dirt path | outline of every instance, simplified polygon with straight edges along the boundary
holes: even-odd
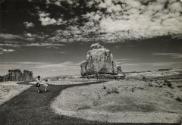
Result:
[[[0,125],[108,125],[111,123],[105,123],[89,121],[75,118],[71,118],[66,116],[60,116],[56,114],[51,110],[50,105],[54,98],[59,95],[60,92],[66,88],[70,87],[87,85],[94,84],[98,84],[102,82],[93,82],[91,83],[80,84],[74,85],[50,85],[49,88],[50,91],[46,93],[42,93],[38,94],[35,87],[33,86],[27,90],[23,92],[9,101],[0,106]]]

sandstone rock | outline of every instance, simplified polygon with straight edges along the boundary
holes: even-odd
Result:
[[[122,66],[117,66],[117,72],[118,74],[122,74],[123,73],[121,67]]]
[[[0,82],[3,82],[4,80],[3,76],[0,76]]]
[[[9,70],[8,72],[10,73],[8,73],[9,77],[9,81],[21,81],[22,79],[22,74],[21,70],[17,69],[13,70]]]
[[[4,75],[5,76],[0,76],[0,80],[1,82],[4,81],[29,81],[33,80],[33,73],[31,71],[25,70],[24,69],[23,74],[20,69],[15,69],[13,70],[8,70],[8,74]]]
[[[87,75],[100,74],[117,74],[117,68],[116,64],[113,59],[113,56],[110,50],[107,49],[103,46],[98,43],[94,43],[96,44],[92,44],[89,51],[87,53],[86,57],[86,61],[84,61],[81,65],[81,75],[83,76]]]
[[[89,64],[85,61],[81,63],[83,64],[79,65],[81,66],[81,74],[82,76],[86,75],[87,71],[87,64]]]
[[[24,70],[23,73],[23,78],[22,76],[23,81],[29,81],[33,80],[33,75],[32,71]]]

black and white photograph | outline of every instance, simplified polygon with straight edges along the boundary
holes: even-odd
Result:
[[[182,0],[0,0],[0,125],[182,125]]]

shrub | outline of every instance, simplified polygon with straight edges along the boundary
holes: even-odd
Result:
[[[103,89],[106,89],[106,87],[107,86],[103,85]]]
[[[173,87],[170,81],[166,80],[164,80],[165,85],[164,83],[165,86],[166,84],[169,88],[173,88]]]
[[[182,102],[182,98],[178,97],[176,97],[176,101],[181,102]]]
[[[114,87],[110,89],[107,89],[106,93],[109,94],[119,94],[119,92],[118,88]]]
[[[147,81],[146,77],[144,75],[142,78],[143,81]]]

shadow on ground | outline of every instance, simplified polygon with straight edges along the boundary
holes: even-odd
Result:
[[[67,88],[72,87],[79,86],[83,86],[93,84],[98,84],[103,82],[105,81],[100,81],[98,82],[92,82],[83,84],[71,85],[50,85],[49,87],[49,91],[45,93],[42,93],[38,94],[36,90],[35,86],[33,86],[28,89],[17,96],[16,96],[10,100],[0,106],[0,125],[111,125],[111,123],[107,123],[90,121],[76,118],[73,118],[65,116],[61,116],[56,114],[51,110],[50,105],[54,98],[58,96],[60,92]],[[158,125],[152,123],[149,125]],[[129,124],[124,124],[123,122],[123,125],[131,125]],[[142,124],[138,124],[136,125],[140,125]]]

